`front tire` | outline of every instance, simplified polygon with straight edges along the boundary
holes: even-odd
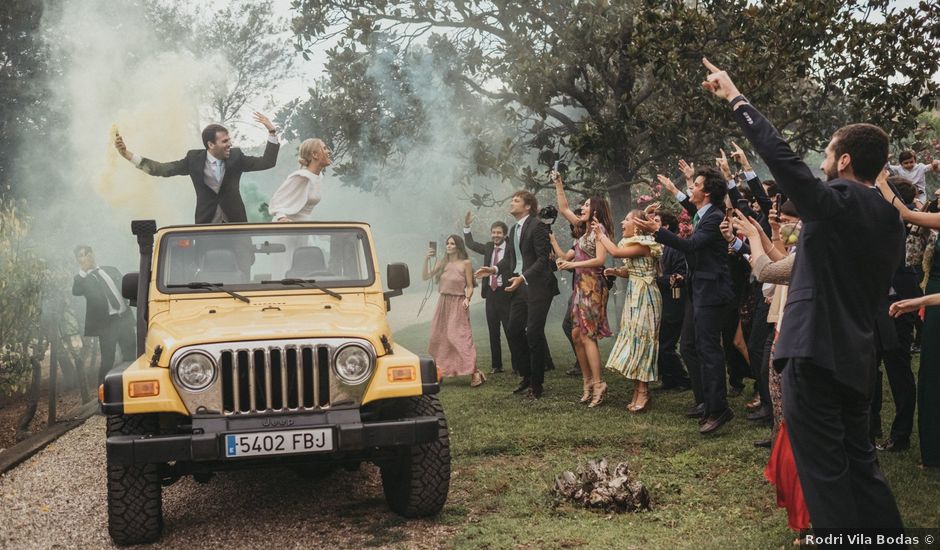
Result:
[[[436,416],[438,420],[438,439],[432,442],[410,446],[401,450],[397,457],[384,463],[381,467],[381,474],[386,501],[393,512],[407,518],[425,517],[438,514],[446,501],[449,489],[450,473],[450,461],[449,440],[446,419],[437,395],[426,395],[402,400],[399,419],[420,416]]]
[[[119,545],[128,545],[155,542],[159,539],[163,527],[162,504],[162,488],[158,465],[154,464],[136,465],[116,465],[109,462],[107,468],[107,490],[109,533],[113,541]],[[107,419],[107,435],[137,435],[156,434],[159,430],[158,416],[154,414],[140,415],[109,415]]]

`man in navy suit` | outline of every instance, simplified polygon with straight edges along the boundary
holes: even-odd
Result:
[[[485,302],[485,313],[487,322],[491,352],[492,373],[500,373],[504,371],[502,360],[502,352],[500,328],[508,334],[511,295],[505,292],[506,282],[498,275],[494,275],[485,280],[481,281],[481,295]],[[506,254],[506,244],[505,240],[508,229],[507,225],[501,221],[494,222],[491,226],[491,241],[484,244],[476,242],[473,238],[470,226],[474,218],[472,212],[467,212],[464,222],[464,237],[467,248],[483,256],[484,266],[488,267],[498,264]]]
[[[727,191],[727,181],[716,168],[701,168],[695,173],[689,199],[694,207],[693,234],[686,240],[664,228],[654,219],[649,221],[633,220],[638,227],[655,232],[656,241],[684,253],[687,261],[694,328],[694,342],[699,364],[699,370],[689,375],[700,377],[702,395],[705,407],[699,430],[703,434],[712,433],[731,419],[733,414],[727,403],[727,389],[725,383],[725,355],[723,350],[721,333],[725,309],[734,297],[728,265],[728,245],[721,233],[720,226],[725,217],[723,204]]]
[[[822,183],[790,148],[770,122],[742,96],[727,74],[703,59],[710,73],[702,86],[730,103],[734,118],[797,210],[803,222],[781,327],[773,358],[775,368],[782,369],[783,411],[813,530],[878,529],[898,533],[904,528],[893,494],[879,467],[869,428],[869,410],[876,372],[875,328],[878,311],[885,306],[892,278],[903,256],[904,227],[895,209],[873,186],[888,161],[888,137],[882,129],[869,124],[851,124],[834,132],[821,167],[828,181]]]
[[[266,116],[254,112],[254,119],[266,127],[269,133],[263,157],[246,156],[239,148],[233,148],[228,130],[219,124],[210,124],[202,132],[202,141],[205,149],[195,149],[188,151],[185,157],[176,161],[164,163],[142,157],[128,150],[121,136],[116,137],[115,146],[121,155],[149,175],[165,177],[188,175],[192,181],[196,195],[195,224],[247,222],[246,210],[240,192],[240,180],[242,173],[269,169],[275,166],[279,147],[276,128]]]

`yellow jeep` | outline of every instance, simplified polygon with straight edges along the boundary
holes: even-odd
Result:
[[[410,284],[407,265],[398,263],[387,266],[387,293],[376,270],[377,260],[369,225],[355,222],[198,225],[158,228],[152,219],[132,222],[140,251],[140,270],[125,276],[121,292],[137,306],[138,359],[110,370],[98,392],[102,411],[107,417],[107,493],[110,537],[119,545],[157,541],[162,528],[161,488],[187,474],[204,483],[217,471],[277,464],[293,467],[302,473],[319,475],[339,466],[355,468],[364,460],[380,466],[386,500],[393,511],[407,518],[439,513],[449,489],[450,459],[446,420],[438,398],[439,374],[431,357],[421,357],[394,343],[386,317],[390,300]]]

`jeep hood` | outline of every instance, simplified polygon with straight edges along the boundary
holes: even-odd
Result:
[[[344,299],[305,305],[262,303],[253,300],[252,304],[235,303],[224,305],[181,301],[172,303],[169,310],[158,313],[151,319],[146,348],[151,355],[158,344],[164,348],[160,361],[160,366],[168,366],[170,358],[178,348],[200,344],[260,340],[336,337],[361,338],[371,342],[378,356],[384,355],[383,335],[391,342],[391,332],[387,323],[385,309],[347,295]]]

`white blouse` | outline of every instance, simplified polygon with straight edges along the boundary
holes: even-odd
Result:
[[[271,199],[269,206],[269,212],[275,220],[286,217],[293,221],[308,221],[312,219],[313,208],[321,201],[321,186],[322,176],[303,168],[291,173],[275,192]]]

